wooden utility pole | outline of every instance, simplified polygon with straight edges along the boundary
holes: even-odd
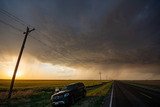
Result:
[[[29,33],[35,30],[34,28],[30,30],[28,26],[26,32],[24,32],[25,35],[21,48],[17,61],[14,71],[11,82],[9,91],[8,95],[8,99],[10,99],[12,94],[14,83],[16,75],[20,61],[22,55],[25,45],[27,38]]]
[[[99,72],[100,78],[101,81],[101,72]]]

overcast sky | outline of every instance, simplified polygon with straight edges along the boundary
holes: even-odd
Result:
[[[24,78],[30,78],[57,79],[55,75],[59,75],[58,78],[63,79],[98,79],[98,73],[102,71],[103,79],[160,79],[160,0],[11,0],[0,0],[0,73],[5,74],[5,69],[10,66],[14,66],[23,38],[23,31],[27,30],[25,24],[30,25],[30,27],[35,27],[35,31],[31,32],[27,42],[22,60],[26,63],[20,66],[22,70],[27,69]],[[18,22],[12,18],[17,17],[24,22]],[[38,72],[42,76],[35,77]],[[10,13],[14,16],[10,16],[6,11]],[[11,65],[7,64],[11,62],[13,63]],[[35,67],[38,63],[38,67]],[[5,76],[0,78],[6,78]]]

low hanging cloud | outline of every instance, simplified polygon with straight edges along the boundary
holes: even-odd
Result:
[[[109,1],[103,0],[99,1],[93,0],[89,0],[85,1],[81,0],[76,1],[72,0],[68,1],[61,1],[57,0],[53,1],[49,0],[45,1],[42,0],[38,1],[37,0],[31,1],[21,1],[19,0],[11,1],[3,0],[0,4],[3,8],[12,12],[17,16],[23,19],[27,23],[35,26],[36,30],[41,32],[32,32],[30,35],[42,41],[45,45],[35,40],[31,37],[29,37],[26,48],[25,52],[29,53],[40,61],[50,63],[54,65],[56,64],[68,66],[81,69],[85,71],[85,69],[90,69],[90,72],[98,72],[100,71],[104,73],[112,72],[114,77],[120,74],[119,79],[124,79],[126,72],[133,74],[134,73],[147,74],[146,78],[144,77],[142,78],[154,79],[155,74],[160,76],[159,68],[160,62],[160,29],[160,22],[159,18],[160,2],[157,0],[136,1],[126,0],[107,0]],[[17,48],[20,43],[15,41],[19,41],[23,38],[14,39],[14,37],[8,38],[11,32],[15,32],[14,36],[20,34],[10,28],[9,33],[1,22],[0,23],[2,34],[0,41],[4,44],[0,48],[3,53],[7,52],[6,49],[6,45],[3,41],[7,41],[9,47],[7,49],[11,51],[11,49],[14,55],[18,50]],[[14,5],[10,6],[11,2]],[[4,18],[3,14],[1,17]],[[18,27],[21,25],[17,25]],[[14,43],[15,45],[11,45]]]

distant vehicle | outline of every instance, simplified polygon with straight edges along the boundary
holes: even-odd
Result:
[[[84,98],[86,95],[86,91],[85,86],[84,84],[79,82],[80,83],[74,83],[69,85],[65,87],[60,90],[55,89],[56,92],[51,96],[51,98],[52,106],[56,106],[63,105],[68,106],[72,104],[74,104],[74,102],[80,98]]]

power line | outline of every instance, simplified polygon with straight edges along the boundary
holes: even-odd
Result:
[[[0,21],[0,22],[18,31],[23,32],[21,29],[17,28],[10,24],[1,20]],[[32,38],[45,46],[51,49],[54,49],[40,40],[32,36],[29,36]],[[67,58],[62,54],[57,51],[54,50],[54,52],[55,52],[59,55],[63,56],[63,58],[67,59],[69,58]],[[61,61],[62,61],[62,60],[61,59]]]
[[[25,27],[28,26],[33,27],[31,25],[27,24],[22,20],[14,15],[6,11],[7,10],[0,9],[0,12],[7,16],[8,17],[19,23]],[[48,48],[55,50],[53,51],[59,54],[57,55],[60,55],[67,59],[68,59],[66,56],[59,52],[54,49],[50,46],[38,39],[32,36],[29,37],[31,37],[35,40],[36,40],[40,43],[47,47],[50,47]],[[5,22],[1,20],[0,21],[0,22],[11,27],[12,28],[21,32],[23,32],[21,29],[17,28],[12,25]],[[71,55],[68,57],[72,57],[71,58],[76,60],[80,62],[80,63],[84,65],[85,64],[81,61],[83,60],[77,59],[78,58]],[[38,34],[43,36],[44,37],[48,37],[44,34],[41,34],[43,33],[37,30],[36,33],[38,33]],[[100,75],[100,81],[101,79],[101,73]],[[69,52],[68,54],[70,54]]]
[[[5,21],[0,20],[0,22],[16,30],[20,32],[23,32],[21,29],[17,28],[14,26],[10,24],[5,22]]]
[[[49,46],[40,40],[32,36],[31,37],[39,42],[47,47],[49,47],[50,49],[54,49],[53,48]],[[71,55],[68,57],[72,57],[71,58],[76,60],[80,62],[82,64],[83,64],[83,65],[80,66],[84,66],[84,64],[83,63],[83,62],[75,57]],[[65,58],[67,57],[62,54],[55,50],[54,51],[58,53]],[[48,36],[39,32],[35,32],[38,33],[40,34],[38,35],[44,35],[45,37]],[[69,52],[69,54],[70,54],[70,53]],[[67,59],[68,59],[69,58],[67,58]]]
[[[17,22],[24,26],[28,26],[27,25],[32,27],[32,26],[27,24],[22,20],[14,15],[5,10],[1,9],[0,8],[1,11],[0,12],[4,14],[12,19]],[[53,48],[49,46],[40,40],[32,36],[31,37],[39,42],[47,47],[49,47],[49,48],[53,49]],[[78,58],[71,55],[68,57],[72,57],[71,58],[76,60],[82,64],[83,64],[83,65],[80,66],[84,66],[85,65],[84,64],[80,59],[76,59]],[[39,35],[42,35],[44,37],[48,37],[44,34],[41,33],[43,32],[41,32],[37,30],[37,31],[34,32],[39,33]],[[67,56],[65,56],[61,53],[55,50],[53,51],[64,57],[65,59],[66,57]],[[11,25],[13,29],[14,28],[15,30],[15,27]],[[19,29],[16,30],[21,31]],[[68,54],[70,54],[69,52]],[[69,58],[67,58],[67,59],[68,59]]]
[[[0,22],[18,31],[23,32],[21,29],[17,28],[10,24],[1,20],[0,21]],[[47,47],[51,48],[52,50],[53,48],[49,46],[40,40],[32,36],[29,37],[31,37],[35,40]],[[54,50],[54,52],[58,53],[58,54],[62,55],[62,54]],[[62,56],[66,58],[64,55]]]
[[[25,26],[29,25],[25,23],[25,22],[14,15],[2,9],[0,9],[0,12],[4,14],[10,18],[24,26]],[[1,20],[0,21],[6,25],[10,26],[11,27],[16,30],[17,30],[21,32],[22,31],[23,33],[23,31],[17,28],[12,25],[5,22]],[[36,37],[32,37],[31,35],[31,37],[39,42],[47,47],[49,47],[52,48],[40,40],[35,38]],[[36,32],[40,34],[42,33],[38,32]],[[56,52],[58,53],[57,50]],[[30,24],[29,26],[31,26]],[[59,54],[60,54],[60,53],[59,52]]]
[[[0,9],[0,11],[3,15],[4,14],[15,21],[26,27],[26,26],[30,26],[33,27],[31,25],[27,24],[22,20],[14,15],[3,9]]]
[[[40,40],[32,36],[29,36],[32,38],[45,46],[51,49],[54,49],[48,45]],[[64,55],[59,52],[55,50],[53,51],[57,53],[57,54],[62,56],[67,59]]]

